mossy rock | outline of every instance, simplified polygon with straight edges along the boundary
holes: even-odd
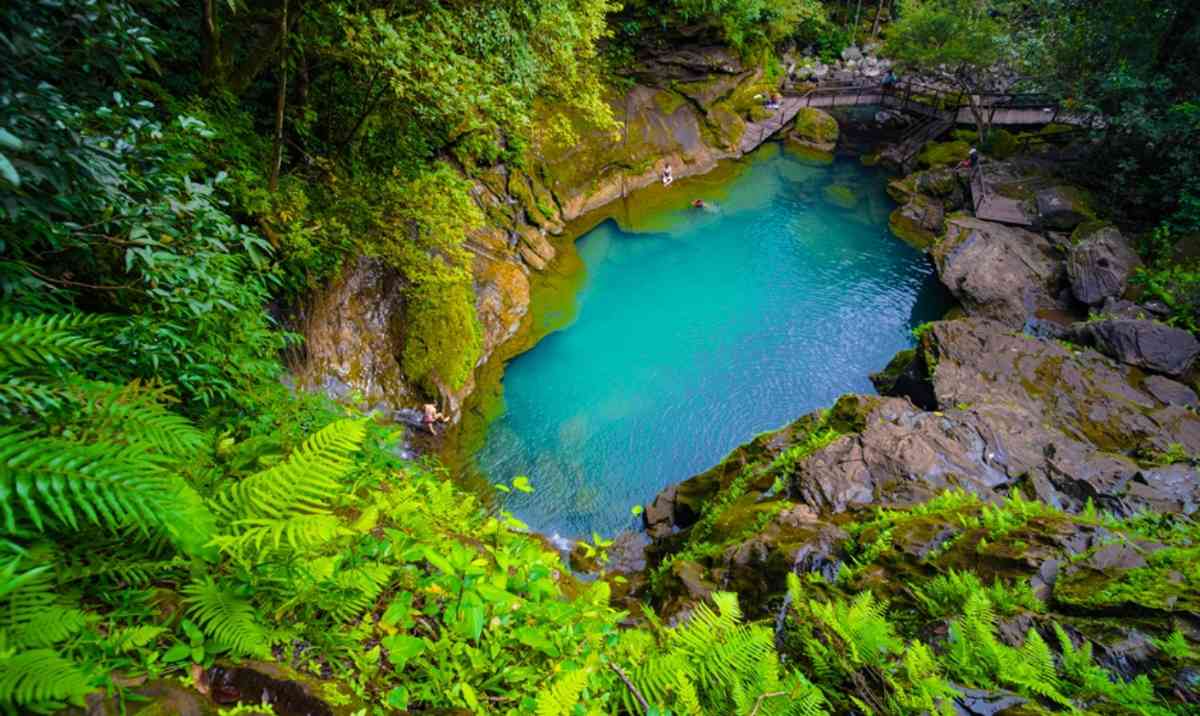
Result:
[[[1110,222],[1099,220],[1091,220],[1080,224],[1072,233],[1070,238],[1071,244],[1078,244],[1102,229],[1112,226]]]
[[[850,186],[841,184],[832,184],[826,186],[822,193],[827,202],[848,210],[854,209],[860,202],[861,198],[857,192]]]
[[[901,178],[893,179],[888,182],[886,189],[887,193],[892,200],[899,204],[905,204],[909,202],[917,191],[916,183],[918,174],[914,174]]]
[[[669,116],[673,114],[681,107],[687,103],[686,98],[679,93],[669,90],[664,89],[659,91],[654,97],[655,104],[659,110],[665,116]]]
[[[1094,200],[1088,192],[1077,187],[1066,185],[1059,185],[1037,191],[1035,197],[1036,205],[1041,224],[1045,228],[1062,231],[1072,231],[1082,224],[1094,221],[1098,217],[1094,207]]]
[[[956,129],[951,132],[952,139],[956,141],[963,141],[972,144],[978,141],[978,134],[976,130]]]
[[[860,163],[866,167],[873,167],[878,165],[881,159],[879,153],[870,153],[868,154],[864,154],[860,156]]]
[[[1054,587],[1055,601],[1072,607],[1109,613],[1153,611],[1200,613],[1200,583],[1196,582],[1194,563],[1200,552],[1195,549],[1167,548],[1142,556],[1136,546],[1124,544],[1114,544],[1101,548],[1059,578]]]
[[[919,202],[914,202],[898,208],[889,215],[889,228],[896,237],[915,248],[924,251],[936,244],[939,238],[938,233],[926,227],[924,220],[925,211],[920,207]]]
[[[839,139],[840,131],[836,119],[826,112],[815,108],[806,107],[800,109],[795,118],[791,134],[800,139],[822,144],[835,143]]]
[[[940,198],[951,197],[962,189],[957,175],[952,171],[928,171],[917,174],[916,188],[918,192]]]
[[[922,167],[937,168],[957,165],[967,158],[971,147],[967,142],[959,140],[947,142],[936,142],[927,144],[918,155],[918,161]]]
[[[990,156],[1000,160],[1008,159],[1016,155],[1019,147],[1017,138],[1011,133],[1006,130],[998,128],[994,128],[989,131],[987,140],[980,149]]]

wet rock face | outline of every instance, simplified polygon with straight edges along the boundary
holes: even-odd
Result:
[[[1119,231],[1110,226],[1096,232],[1071,247],[1067,261],[1067,270],[1073,294],[1078,301],[1088,306],[1100,306],[1107,298],[1118,299],[1125,293],[1128,278],[1141,262]]]
[[[1097,321],[1075,326],[1072,334],[1077,340],[1095,346],[1097,350],[1122,362],[1173,377],[1180,377],[1187,373],[1200,353],[1200,343],[1190,332],[1150,320],[1117,319]]]
[[[1060,311],[1066,308],[1059,297],[1066,278],[1063,262],[1047,239],[1033,232],[967,217],[956,217],[948,222],[946,236],[931,250],[941,281],[961,302],[969,314],[994,319],[1019,330],[1040,311]]]
[[[325,393],[338,400],[346,400],[357,390],[367,406],[402,406],[415,400],[402,375],[399,359],[404,343],[404,282],[401,276],[378,260],[360,256],[345,266],[340,276],[324,291],[314,296],[303,310],[302,325],[305,336],[304,355],[292,369],[298,387]]]

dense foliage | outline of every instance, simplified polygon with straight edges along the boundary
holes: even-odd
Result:
[[[401,434],[363,415],[282,387],[281,350],[297,341],[275,318],[357,255],[377,256],[406,280],[404,375],[429,392],[466,384],[480,354],[480,330],[465,238],[483,223],[469,177],[501,161],[520,167],[535,131],[569,142],[572,125],[611,126],[597,49],[612,24],[624,38],[684,24],[750,54],[791,42],[833,47],[845,39],[817,0],[634,1],[620,11],[605,0],[510,0],[483,3],[359,0],[178,3],[173,0],[18,0],[0,18],[0,671],[0,711],[49,712],[102,692],[123,700],[142,676],[197,686],[192,667],[257,659],[280,662],[314,683],[320,698],[355,713],[464,708],[477,713],[785,714],[949,712],[958,687],[1005,688],[1052,708],[1122,707],[1137,713],[1165,712],[1161,692],[1148,679],[1116,680],[1057,624],[1026,630],[1021,646],[1001,641],[998,615],[1041,615],[1043,607],[1026,584],[981,581],[971,571],[933,570],[913,580],[909,598],[886,604],[859,579],[887,552],[889,530],[939,511],[993,542],[1033,519],[1102,523],[1101,516],[1072,517],[1018,499],[993,507],[956,493],[914,510],[868,514],[846,527],[857,562],[832,579],[792,576],[776,621],[747,620],[734,594],[715,592],[677,626],[610,606],[615,576],[583,584],[511,514],[466,495],[433,463],[400,460]],[[1195,12],[1177,1],[1151,13],[1159,24],[1127,29],[1166,37],[1127,63],[1094,32],[1047,32],[1039,62],[1082,64],[1072,96],[1110,111],[1116,172],[1152,178],[1137,202],[1168,218],[1150,242],[1165,271],[1191,275],[1170,257],[1174,236],[1197,229],[1194,157],[1185,155],[1195,125]],[[1197,581],[1194,530],[1108,520],[1104,527],[1133,541],[1151,534],[1168,547],[1139,579]],[[650,576],[658,589],[674,563],[719,549],[713,532],[746,487],[743,479],[708,507],[680,552]],[[1091,4],[1044,1],[1021,17],[1043,21],[1103,24]],[[771,467],[785,470],[840,435],[824,423]],[[1161,646],[1182,664],[1196,661],[1182,636]],[[1145,591],[1143,582],[1110,585],[1116,596]],[[901,4],[914,28],[925,17],[917,3]],[[1150,288],[1174,296],[1180,277]],[[930,625],[945,626],[945,639],[928,639]],[[1114,0],[1104,12],[1143,7]],[[913,47],[937,27],[905,39]]]

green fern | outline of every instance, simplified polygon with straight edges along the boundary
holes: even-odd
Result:
[[[757,709],[758,714],[798,713],[807,716],[822,712],[823,699],[807,681],[793,675],[782,677],[771,629],[762,626],[743,624],[736,594],[717,592],[710,596],[716,610],[706,603],[698,604],[685,624],[665,631],[664,647],[657,653],[650,653],[632,670],[631,679],[647,700],[659,706],[669,706],[681,712],[746,714]],[[795,694],[797,712],[785,709],[781,693]],[[633,712],[637,708],[627,696],[626,708]]]
[[[262,527],[262,520],[280,520],[303,514],[327,514],[330,500],[345,490],[340,482],[356,468],[351,456],[359,451],[365,438],[366,428],[363,420],[340,420],[322,429],[305,441],[285,462],[246,478],[218,494],[214,501],[217,511],[232,524],[241,520],[252,521],[251,526]]]
[[[6,370],[0,372],[0,416],[10,418],[24,411],[40,416],[44,416],[55,410],[61,409],[65,402],[64,393],[60,386],[53,386],[41,381],[28,378]]]
[[[22,647],[49,647],[61,642],[82,631],[87,623],[87,617],[85,613],[77,609],[58,606],[50,606],[40,611],[13,633],[13,642]]]
[[[184,603],[188,605],[188,613],[213,640],[239,654],[259,658],[268,658],[270,654],[270,640],[266,629],[262,626],[252,605],[215,582],[208,576],[200,581],[191,583],[183,589]]]
[[[1140,675],[1128,682],[1122,681],[1093,661],[1092,643],[1085,641],[1082,647],[1076,648],[1065,630],[1056,623],[1054,627],[1061,651],[1061,663],[1063,676],[1062,687],[1080,700],[1090,703],[1101,700],[1121,705],[1132,712],[1149,716],[1168,716],[1174,712],[1165,706],[1155,692],[1154,686],[1146,675]]]
[[[591,669],[587,668],[580,668],[561,675],[550,688],[541,690],[536,699],[536,716],[572,716],[590,677]]]
[[[38,530],[77,530],[87,523],[113,530],[133,526],[145,531],[161,526],[165,518],[173,513],[172,500],[181,483],[164,469],[162,461],[139,446],[122,446],[105,443],[87,444],[55,438],[40,438],[31,432],[0,428],[0,514],[5,532],[13,533],[26,521]]]
[[[1023,648],[1015,649],[1000,643],[995,632],[995,612],[985,591],[971,595],[964,606],[963,614],[951,624],[949,647],[945,657],[954,677],[968,685],[990,687],[1003,684],[1014,688],[1022,694],[1044,698],[1066,706],[1072,703],[1061,691],[1058,677],[1050,650],[1038,633],[1031,627]]]
[[[810,602],[810,611],[841,643],[839,649],[852,668],[863,666],[879,667],[893,654],[898,653],[903,647],[886,615],[886,604],[875,600],[871,592],[863,591],[849,604],[838,599],[828,603]]]
[[[83,706],[85,696],[95,688],[96,683],[92,676],[77,665],[50,649],[36,649],[16,653],[0,659],[0,704],[10,711],[48,713],[63,709],[68,705]]]
[[[44,366],[64,365],[112,351],[99,341],[81,334],[81,330],[97,328],[112,320],[102,315],[66,314],[42,314],[34,316],[8,315],[0,319],[0,369],[16,366],[26,368]]]
[[[147,386],[138,380],[124,386],[102,383],[89,383],[82,387],[80,416],[84,435],[89,441],[106,441],[143,444],[158,453],[182,460],[195,456],[206,444],[205,435],[194,427],[189,420],[167,409],[164,404],[174,399],[163,389]]]

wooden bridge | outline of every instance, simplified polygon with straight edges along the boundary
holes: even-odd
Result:
[[[880,83],[861,83],[824,85],[802,93],[787,92],[771,118],[748,125],[741,141],[742,152],[748,152],[784,127],[804,107],[829,108],[856,106],[877,106],[902,112],[918,119],[911,129],[880,156],[906,171],[924,145],[938,138],[957,125],[974,125],[976,120],[969,99],[973,98],[979,111],[984,112],[990,126],[1027,126],[1057,123],[1086,127],[1095,126],[1095,117],[1061,111],[1060,105],[1048,96],[1036,94],[992,93],[969,95],[915,82],[901,82],[887,85]],[[1017,225],[1029,225],[1029,220],[1018,201],[1001,196],[990,189],[981,164],[972,171],[971,183],[975,214],[982,219]]]

